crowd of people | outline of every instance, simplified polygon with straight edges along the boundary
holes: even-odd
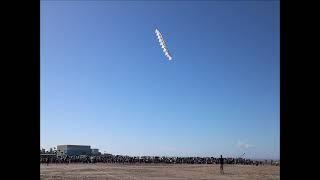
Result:
[[[40,154],[40,163],[50,164],[51,163],[111,163],[134,164],[142,164],[140,163],[153,164],[159,163],[168,164],[219,164],[219,158],[211,157],[171,157],[161,156],[163,157],[157,156],[130,156],[118,155],[106,154],[97,156],[89,155],[83,155],[69,156],[67,155],[63,156]],[[224,158],[224,163],[227,164],[255,165],[257,166],[269,164],[274,165],[279,165],[278,161],[257,160],[253,160],[241,158]]]

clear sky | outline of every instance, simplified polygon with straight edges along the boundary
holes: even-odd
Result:
[[[112,154],[144,155],[201,156],[238,156],[244,153],[250,158],[279,158],[280,142],[279,71],[279,1],[242,1],[162,2],[130,1],[126,2],[100,1],[41,1],[41,147],[47,148],[62,144],[84,144]],[[161,31],[174,61],[169,62],[164,55],[154,32],[157,27]]]

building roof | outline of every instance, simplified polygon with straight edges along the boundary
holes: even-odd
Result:
[[[90,145],[57,145],[60,146],[71,146],[84,147],[90,147]]]

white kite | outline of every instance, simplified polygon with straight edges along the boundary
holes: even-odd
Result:
[[[165,55],[169,60],[173,60],[172,59],[171,55],[170,55],[165,42],[162,35],[158,29],[155,30],[156,35],[161,47],[162,48]]]

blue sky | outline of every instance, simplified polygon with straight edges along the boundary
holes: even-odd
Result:
[[[81,144],[88,145],[113,154],[142,155],[217,156],[221,154],[227,156],[238,156],[245,152],[248,158],[279,158],[280,143],[279,90],[279,1],[244,1],[160,2],[133,1],[123,2],[103,1],[41,1],[41,147],[47,148],[62,144]],[[173,58],[172,62],[167,61],[155,36],[155,27],[161,31]]]

